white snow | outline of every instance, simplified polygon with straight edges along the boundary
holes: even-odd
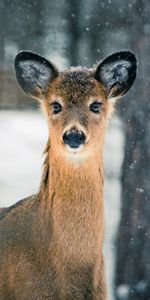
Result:
[[[42,155],[47,138],[47,128],[45,120],[41,113],[33,112],[23,112],[1,111],[0,114],[0,183],[0,207],[8,206],[25,197],[37,192],[39,184],[42,165]]]

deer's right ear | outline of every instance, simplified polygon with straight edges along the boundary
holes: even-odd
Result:
[[[22,51],[16,56],[14,64],[18,81],[25,92],[31,96],[31,97],[40,99],[44,99],[48,89],[50,83],[57,77],[58,73],[57,69],[46,59],[43,57],[34,53],[27,51]]]

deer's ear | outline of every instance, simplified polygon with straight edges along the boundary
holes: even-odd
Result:
[[[113,54],[107,58],[101,63],[98,66],[95,73],[95,79],[96,79],[102,83],[106,89],[108,93],[108,98],[118,97],[123,95],[129,90],[133,83],[136,77],[136,65],[137,67],[135,55],[133,53],[126,51],[122,52],[120,52]]]
[[[57,77],[58,73],[57,69],[51,64],[48,60],[41,56],[28,51],[22,51],[16,56],[14,64],[15,65],[16,75],[18,81],[25,92],[31,96],[35,98],[44,99],[44,98],[46,94],[50,83]]]

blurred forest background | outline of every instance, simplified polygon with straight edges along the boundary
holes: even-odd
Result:
[[[150,88],[150,0],[103,0],[32,0],[0,0],[0,115],[1,121],[0,125],[1,137],[8,134],[4,130],[4,118],[8,124],[7,130],[11,131],[9,124],[10,116],[15,118],[14,111],[20,110],[20,116],[24,116],[29,111],[28,125],[32,133],[31,111],[38,125],[35,112],[38,107],[36,101],[29,99],[21,90],[15,79],[13,67],[13,60],[18,51],[27,49],[45,56],[57,65],[60,69],[72,65],[82,65],[90,67],[97,62],[116,51],[125,50],[131,50],[136,54],[138,62],[138,74],[137,79],[131,91],[125,98],[118,102],[119,119],[122,120],[122,127],[124,139],[123,160],[120,177],[121,187],[120,221],[115,238],[115,265],[113,273],[114,278],[113,291],[114,296],[110,295],[110,299],[125,300],[150,300],[150,98],[149,94]],[[115,153],[111,153],[111,144],[107,143],[110,148],[109,163],[113,163]],[[8,142],[8,146],[10,149],[12,144]],[[0,189],[4,187],[0,181]],[[14,138],[8,140],[14,142]],[[9,170],[5,170],[8,176]],[[114,131],[114,141],[116,136]],[[6,162],[9,157],[5,157]],[[0,166],[1,174],[3,172]],[[111,136],[113,144],[113,136]]]

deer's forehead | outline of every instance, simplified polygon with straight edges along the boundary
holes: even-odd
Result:
[[[91,97],[98,96],[100,87],[97,83],[93,76],[92,72],[87,69],[77,68],[73,68],[65,72],[60,75],[58,80],[57,80],[55,88],[57,93],[61,96],[67,101],[76,102],[79,100],[86,101],[91,95]]]

